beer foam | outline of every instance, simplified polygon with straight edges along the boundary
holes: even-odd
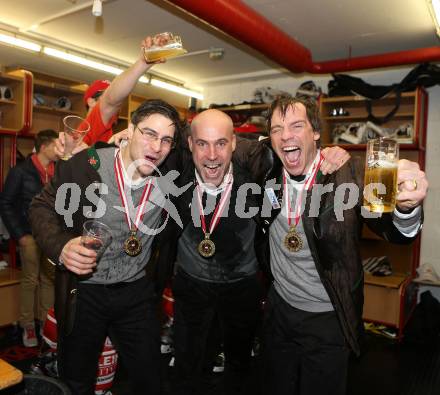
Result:
[[[378,159],[380,160],[370,161],[368,163],[368,167],[371,168],[386,168],[390,169],[397,168],[397,166],[398,166],[396,162],[391,162],[386,160]]]

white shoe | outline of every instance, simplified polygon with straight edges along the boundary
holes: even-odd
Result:
[[[23,333],[22,337],[23,339],[23,343],[25,347],[36,347],[38,344],[38,340],[36,335],[35,324],[33,323],[28,323],[23,326]]]

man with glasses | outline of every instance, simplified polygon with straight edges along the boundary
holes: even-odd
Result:
[[[146,100],[132,115],[128,131],[128,140],[119,148],[107,145],[101,148],[84,150],[58,166],[53,180],[32,203],[30,216],[34,236],[42,249],[52,261],[57,263],[56,274],[55,309],[58,327],[58,364],[60,376],[75,394],[93,394],[99,358],[106,336],[110,337],[128,373],[132,386],[131,394],[160,394],[160,329],[157,292],[163,282],[161,269],[156,267],[158,236],[166,215],[163,209],[163,195],[157,175],[164,171],[164,163],[180,133],[179,115],[173,107],[160,100]],[[88,218],[97,218],[111,229],[113,241],[97,262],[97,253],[81,244],[82,225]]]

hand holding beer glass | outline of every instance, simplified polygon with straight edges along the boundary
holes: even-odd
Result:
[[[147,63],[154,63],[162,59],[169,58],[185,54],[187,51],[183,48],[182,43],[180,36],[174,35],[169,32],[166,32],[157,34],[153,37],[153,45],[144,48],[144,56]]]
[[[63,155],[60,159],[66,160],[70,159],[73,155],[74,149],[80,145],[83,139],[90,129],[90,125],[89,122],[81,117],[74,115],[69,115],[63,118],[64,132],[64,150]]]
[[[397,184],[397,173],[399,157],[399,144],[394,140],[382,137],[377,139],[369,140],[367,144],[364,184],[364,205],[370,212],[379,213],[388,213],[393,212],[396,204]]]
[[[98,261],[103,254],[107,247],[111,244],[112,240],[112,236],[111,231],[109,227],[103,223],[94,219],[90,219],[85,221],[83,225],[83,233],[81,237],[81,245],[96,252],[97,256],[96,261]]]

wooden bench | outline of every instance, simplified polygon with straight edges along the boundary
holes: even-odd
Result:
[[[2,306],[0,310],[0,326],[9,325],[19,320],[19,294],[21,271],[14,268],[7,267],[7,268],[0,270],[0,298]]]
[[[6,362],[0,358],[0,390],[10,387],[21,382],[23,378],[23,374],[22,372]]]

